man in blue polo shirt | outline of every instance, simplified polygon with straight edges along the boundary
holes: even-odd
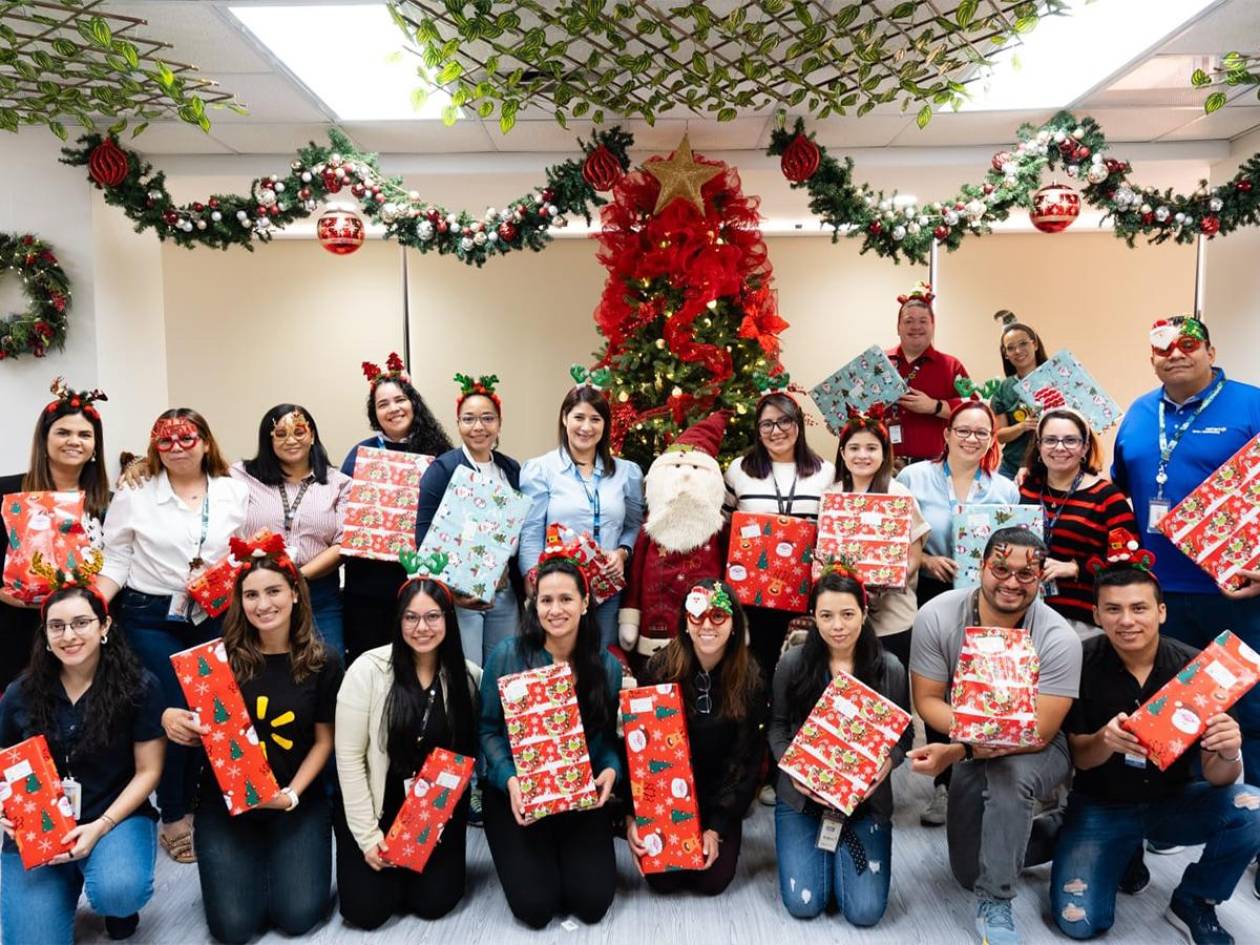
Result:
[[[1260,432],[1260,388],[1225,377],[1222,369],[1215,367],[1215,353],[1206,324],[1188,316],[1177,316],[1156,322],[1151,331],[1151,363],[1162,386],[1138,398],[1128,410],[1117,435],[1112,473],[1114,482],[1131,497],[1143,544],[1157,555],[1154,572],[1164,592],[1168,613],[1163,633],[1201,649],[1221,631],[1228,628],[1254,648],[1260,646],[1260,575],[1251,574],[1250,585],[1230,596],[1222,593],[1211,577],[1153,527],[1161,517]],[[1243,733],[1244,780],[1260,786],[1260,690],[1258,686],[1239,702],[1236,711]]]

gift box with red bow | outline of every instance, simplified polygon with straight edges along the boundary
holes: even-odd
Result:
[[[742,604],[799,613],[806,612],[811,589],[811,567],[818,529],[812,521],[791,516],[736,512],[732,516],[726,578]]]
[[[25,870],[44,865],[60,854],[67,852],[74,844],[64,842],[65,835],[77,826],[71,803],[62,791],[62,784],[44,736],[40,733],[0,752],[0,806],[6,819],[13,823],[14,839]]]
[[[380,858],[391,865],[422,872],[441,838],[445,826],[452,816],[472,777],[475,759],[440,748],[433,748],[430,752],[417,776],[409,783],[406,797],[385,839],[386,848]]]
[[[419,482],[434,457],[360,445],[356,457],[352,484],[345,500],[342,553],[352,557],[397,562],[400,550],[415,550],[415,531],[419,497]]]
[[[1020,628],[967,627],[953,677],[950,699],[954,720],[950,733],[951,740],[990,747],[1032,747],[1040,744],[1036,712],[1040,662],[1028,631]]]
[[[39,554],[46,565],[69,573],[74,567],[82,564],[90,546],[89,538],[83,528],[84,496],[82,492],[58,492],[47,491],[6,494],[0,505],[7,544],[3,575],[3,587],[12,595],[25,603],[39,604],[49,595],[51,588],[48,578],[35,573],[32,567],[35,554]]]

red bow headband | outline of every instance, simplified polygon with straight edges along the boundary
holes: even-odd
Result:
[[[844,555],[819,557],[821,568],[818,580],[832,573],[851,579],[858,585],[862,608],[866,609],[868,601],[865,583],[851,560]]]
[[[299,577],[299,572],[288,554],[283,536],[264,529],[258,532],[253,538],[248,540],[232,537],[229,542],[229,550],[238,563],[234,578],[248,572],[264,560],[270,560],[296,582]]]
[[[391,351],[386,362],[386,367],[384,371],[376,364],[366,361],[362,362],[362,370],[365,377],[372,387],[389,380],[399,380],[410,383],[410,376],[406,371],[402,360],[397,353]]]
[[[864,414],[852,405],[847,406],[847,418],[841,431],[842,436],[846,431],[870,430],[876,432],[885,440],[889,440],[889,435],[885,420],[887,409],[885,403],[875,403]]]
[[[50,391],[55,395],[55,399],[47,404],[45,410],[51,414],[64,404],[73,409],[79,409],[87,416],[92,419],[99,420],[99,413],[93,405],[96,402],[104,402],[109,399],[104,392],[99,389],[94,389],[90,391],[76,391],[66,386],[63,376],[56,376],[50,384]]]
[[[1087,560],[1086,569],[1095,576],[1102,572],[1124,568],[1130,568],[1148,573],[1158,584],[1158,580],[1152,570],[1156,560],[1155,556],[1151,551],[1141,548],[1137,536],[1124,529],[1119,528],[1110,530],[1108,537],[1108,548],[1105,560],[1096,555]]]

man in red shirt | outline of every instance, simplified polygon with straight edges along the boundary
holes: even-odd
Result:
[[[931,302],[934,298],[930,285],[920,282],[910,294],[899,296],[898,332],[900,345],[885,352],[910,388],[893,407],[889,421],[889,431],[896,455],[897,470],[910,463],[939,458],[943,447],[943,434],[951,412],[961,401],[954,385],[957,377],[968,377],[966,369],[958,359],[933,348],[935,320]]]

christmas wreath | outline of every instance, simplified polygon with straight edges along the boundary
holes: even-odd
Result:
[[[1132,247],[1139,234],[1155,244],[1170,240],[1188,244],[1201,236],[1225,235],[1240,227],[1260,223],[1260,153],[1243,163],[1232,179],[1211,189],[1203,180],[1196,192],[1187,195],[1138,186],[1128,181],[1132,166],[1126,161],[1104,157],[1107,144],[1099,125],[1091,117],[1078,118],[1064,110],[1038,128],[1026,123],[1018,130],[1018,146],[995,154],[982,184],[964,183],[954,199],[917,206],[852,181],[852,160],[839,161],[814,142],[799,118],[791,131],[781,127],[774,132],[767,153],[781,158],[781,169],[794,188],[805,187],[810,195],[810,210],[833,230],[833,243],[842,235],[863,238],[862,252],[872,251],[899,262],[901,257],[917,263],[927,262],[933,242],[953,252],[966,235],[987,235],[993,222],[1005,220],[1015,206],[1036,210],[1039,195],[1053,189],[1066,194],[1073,206],[1061,228],[1075,216],[1079,201],[1073,190],[1056,184],[1039,190],[1042,170],[1061,168],[1067,177],[1084,181],[1080,197],[1112,220],[1115,234]]]
[[[26,352],[41,358],[50,346],[64,347],[70,292],[68,280],[55,255],[47,244],[30,234],[0,233],[0,276],[9,271],[17,272],[30,303],[26,311],[0,318],[0,360],[18,357]]]

